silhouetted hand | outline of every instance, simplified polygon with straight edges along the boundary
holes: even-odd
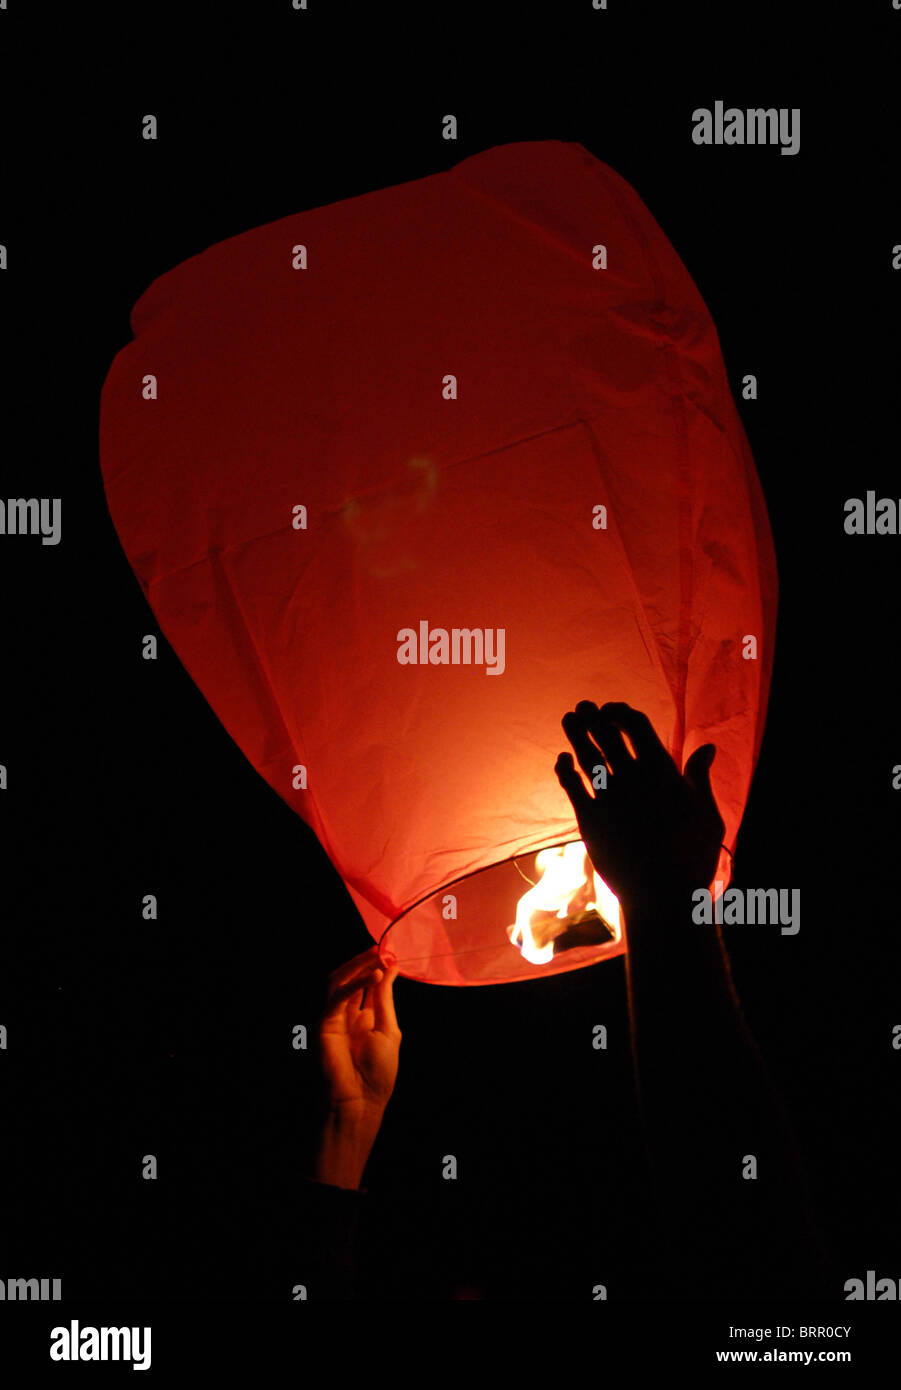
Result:
[[[318,1180],[342,1187],[358,1187],[396,1080],[401,1036],[394,1008],[392,988],[399,970],[393,965],[387,972],[379,966],[377,945],[338,967],[329,977],[326,1006],[319,1023],[318,1036],[320,1065],[326,1089],[327,1114],[321,1129],[310,1175]]]
[[[662,892],[709,886],[716,870],[724,827],[709,784],[709,773],[716,747],[708,743],[691,754],[681,775],[646,715],[624,703],[608,703],[600,707],[584,700],[563,717],[562,726],[570,740],[581,767],[592,784],[599,766],[607,769],[606,787],[589,793],[569,753],[560,753],[554,769],[572,804],[583,840],[596,870],[620,900],[628,917],[628,903]],[[624,733],[633,747],[635,756],[626,745]]]

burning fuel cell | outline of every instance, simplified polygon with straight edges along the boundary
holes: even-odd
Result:
[[[619,901],[593,868],[583,842],[579,841],[541,851],[535,858],[535,869],[540,878],[521,897],[517,905],[515,923],[507,928],[507,937],[526,960],[535,965],[545,965],[562,951],[619,941],[622,935],[622,916]]]

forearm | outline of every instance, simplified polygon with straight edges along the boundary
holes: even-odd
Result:
[[[681,1239],[688,1223],[701,1242],[774,1252],[789,1248],[802,1250],[802,1258],[815,1258],[816,1237],[812,1230],[798,1152],[791,1130],[758,1049],[748,1029],[733,987],[727,958],[716,928],[692,922],[690,887],[632,904],[626,913],[627,959],[634,1064],[649,1154],[659,1193]],[[753,1156],[757,1176],[747,1162]]]
[[[642,1096],[663,1088],[664,1096],[683,1106],[694,1099],[705,1106],[705,1092],[694,1089],[682,1098],[672,1092],[671,1081],[678,1077],[684,1084],[688,1060],[711,1080],[731,1080],[730,1092],[738,1085],[743,1090],[757,1082],[767,1087],[762,1060],[745,1022],[732,981],[728,960],[716,927],[694,924],[691,915],[691,888],[681,888],[665,894],[652,895],[630,902],[626,911],[627,972],[634,1057]],[[660,1045],[668,1038],[671,1046]]]
[[[344,1188],[359,1188],[382,1118],[381,1114],[373,1112],[352,1112],[345,1108],[336,1107],[329,1109],[316,1134],[308,1160],[303,1169],[304,1175],[316,1181]]]

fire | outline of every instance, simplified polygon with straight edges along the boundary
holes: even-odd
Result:
[[[543,850],[536,855],[535,866],[539,879],[518,901],[515,924],[505,930],[510,941],[531,964],[540,965],[550,962],[557,952],[577,946],[600,944],[619,939],[623,927],[619,901],[593,868],[582,841]]]

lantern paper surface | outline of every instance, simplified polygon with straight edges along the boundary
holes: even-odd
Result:
[[[673,248],[630,185],[579,145],[550,141],[500,146],[465,160],[447,172],[278,220],[217,244],[154,281],[132,311],[133,340],[115,358],[102,393],[101,460],[108,502],[120,540],[164,634],[222,722],[254,766],[316,832],[374,936],[392,947],[406,976],[449,985],[529,979],[574,968],[622,951],[621,937],[530,964],[508,935],[537,851],[580,838],[553,764],[567,744],[559,720],[580,699],[623,700],[647,713],[680,766],[702,742],[718,745],[711,781],[733,849],[762,735],[773,653],[777,577],[765,505],[707,308]],[[321,915],[298,908],[297,932],[322,930]]]

